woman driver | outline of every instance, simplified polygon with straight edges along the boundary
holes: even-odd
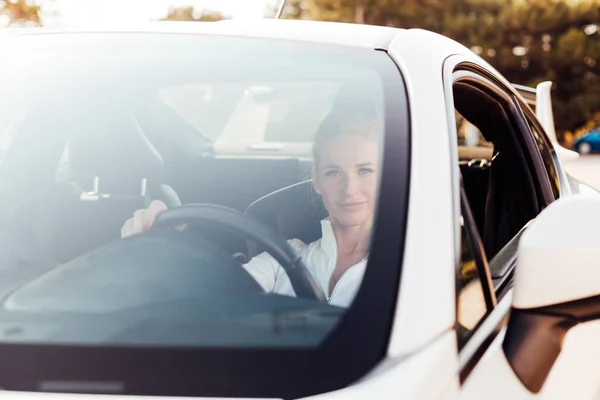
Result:
[[[321,221],[322,238],[308,245],[295,238],[289,241],[303,258],[307,267],[327,295],[329,304],[346,307],[350,305],[358,289],[365,271],[369,250],[375,205],[379,159],[378,135],[380,127],[376,116],[371,113],[357,113],[341,116],[331,112],[320,125],[313,146],[313,184],[316,192],[321,196],[329,217]],[[243,266],[266,292],[295,296],[291,283],[285,272],[272,256],[265,252],[256,256]],[[161,201],[153,201],[147,209],[136,211],[133,217],[126,221],[121,231],[122,237],[146,231],[152,226],[157,214],[168,208]]]

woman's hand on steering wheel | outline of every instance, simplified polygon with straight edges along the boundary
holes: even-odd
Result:
[[[125,222],[121,230],[121,238],[148,231],[152,227],[158,215],[169,208],[162,200],[153,200],[147,208],[143,209],[139,209],[135,211],[132,217]],[[185,225],[180,225],[174,228],[182,231],[185,227]]]
[[[241,234],[265,248],[270,255],[279,263],[286,272],[297,296],[320,301],[326,301],[325,294],[300,256],[282,236],[267,226],[240,212],[220,206],[200,205],[176,206],[158,217],[169,208],[165,202],[158,200],[153,200],[147,208],[135,211],[133,217],[126,221],[121,230],[121,236],[125,237],[150,230],[153,226],[158,229],[162,228],[183,230],[189,222],[222,227]]]
[[[152,229],[163,229],[178,228],[185,224],[191,223],[211,227],[223,228],[243,236],[256,243],[274,258],[285,271],[297,296],[320,301],[326,301],[327,297],[304,262],[302,258],[286,239],[267,225],[241,212],[222,206],[202,204],[197,204],[172,208],[165,212],[155,216],[155,222]]]

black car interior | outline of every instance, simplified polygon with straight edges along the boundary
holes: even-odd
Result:
[[[301,298],[323,300],[324,295],[302,272],[302,259],[293,259],[294,253],[284,239],[297,238],[309,242],[320,237],[320,220],[327,215],[314,192],[309,179],[311,162],[295,157],[245,157],[218,155],[152,139],[168,133],[119,107],[109,109],[111,118],[103,120],[96,115],[81,115],[68,122],[49,114],[47,121],[54,134],[44,138],[47,146],[39,151],[28,144],[37,139],[33,129],[29,142],[13,143],[11,158],[4,158],[1,170],[6,171],[29,160],[23,172],[31,180],[1,199],[13,206],[0,215],[5,238],[19,243],[16,253],[37,256],[19,258],[19,270],[30,272],[13,278],[10,286],[0,285],[0,294],[8,311],[72,312],[95,313],[104,311],[123,316],[123,325],[113,326],[114,332],[99,329],[97,334],[103,337],[117,334],[122,341],[140,337],[146,329],[127,320],[142,320],[144,311],[138,305],[157,310],[189,319],[216,318],[210,309],[177,311],[187,301],[196,304],[206,298],[223,298],[218,307],[219,318],[245,318],[253,308],[258,316],[264,302],[283,305],[284,300],[255,297],[263,291],[240,266],[254,252],[264,250],[281,255],[281,264],[288,267],[293,286]],[[174,207],[157,218],[157,227],[148,234],[119,239],[122,225],[134,212],[156,197],[170,204],[200,204],[196,206]],[[160,224],[169,225],[182,211],[190,224],[185,232],[161,230]],[[245,309],[225,298],[232,291],[243,296],[254,296]],[[336,311],[314,324],[319,325],[318,336],[326,331],[340,314]],[[336,307],[299,302],[297,307],[321,312]],[[182,338],[183,342],[197,342],[214,336],[209,331]],[[165,327],[148,335],[150,341],[174,335]],[[59,336],[75,340],[80,336],[64,325]],[[234,224],[212,223],[208,217],[223,214]],[[221,323],[246,324],[243,329],[252,329],[252,321],[242,319],[236,322],[226,320]],[[244,229],[232,229],[241,221],[254,221]],[[263,345],[267,340],[264,335],[249,335]],[[200,282],[211,282],[210,290],[199,290]],[[199,212],[208,211],[200,216],[203,223],[193,224]],[[124,325],[132,325],[131,332],[120,331]],[[131,306],[131,311],[109,308]],[[78,273],[83,269],[87,270],[85,279]],[[50,323],[57,326],[58,317]]]
[[[51,112],[39,110],[39,120],[46,121],[52,132],[43,149],[3,161],[23,170],[24,179],[34,183],[32,188],[19,181],[4,180],[14,191],[0,200],[8,205],[2,218],[12,215],[7,209],[31,207],[44,224],[32,223],[30,228],[60,264],[120,237],[120,228],[134,211],[147,205],[152,198],[171,199],[170,204],[191,203],[215,204],[248,213],[274,229],[287,239],[296,237],[310,243],[320,235],[319,222],[326,213],[314,194],[309,180],[310,162],[296,157],[246,157],[213,154],[206,142],[191,142],[193,129],[166,107],[154,106],[152,112],[160,118],[145,118],[118,102],[106,105],[104,114],[91,109],[89,115],[79,115],[67,123],[54,120]],[[493,146],[485,156],[475,156],[467,151],[460,151],[460,167],[466,192],[487,254],[491,258],[544,207],[544,199],[530,168],[531,161],[523,154],[515,123],[506,112],[507,102],[474,83],[458,81],[454,86],[455,109],[478,129]],[[207,236],[221,244],[240,261],[245,261],[260,249],[250,246],[244,237],[234,238],[222,229],[193,226],[190,231]],[[26,148],[37,128],[24,125],[20,141],[12,146]],[[61,177],[55,181],[56,163],[66,149],[66,166]],[[178,144],[165,139],[174,123],[181,132]],[[344,96],[339,96],[335,104],[347,101]],[[107,112],[112,118],[102,119]]]
[[[23,212],[12,215],[29,216],[29,227],[22,231],[36,238],[59,265],[119,238],[122,225],[135,211],[157,198],[173,206],[180,204],[214,204],[248,214],[276,231],[285,239],[298,238],[309,244],[320,236],[320,221],[327,214],[311,187],[309,161],[296,157],[248,157],[213,153],[205,140],[167,107],[153,104],[151,118],[143,113],[143,100],[134,109],[117,101],[106,103],[104,113],[91,110],[66,122],[55,120],[52,113],[40,111],[39,119],[45,120],[52,131],[43,151],[26,150],[28,135],[34,135],[37,127],[24,125],[21,137],[25,157],[3,160],[21,168],[34,184],[32,189],[14,181],[13,205]],[[545,205],[542,192],[531,171],[531,163],[522,150],[522,139],[508,110],[510,103],[476,82],[459,81],[454,86],[455,109],[478,129],[492,145],[484,156],[477,156],[464,149],[460,151],[460,168],[466,193],[488,257],[493,258]],[[216,243],[242,264],[264,249],[258,244],[219,226],[197,224],[187,227],[190,233]],[[177,141],[168,141],[171,126],[177,126]],[[62,154],[64,158],[60,177],[56,178],[56,166]],[[337,97],[334,107],[347,101],[345,94]],[[19,155],[19,143],[14,143],[15,153]],[[36,161],[25,164],[29,158]]]
[[[67,122],[48,116],[48,123],[58,132],[46,138],[47,145],[23,171],[31,168],[30,188],[15,188],[11,211],[0,216],[9,222],[18,222],[20,231],[34,239],[25,241],[41,245],[58,266],[118,238],[122,227],[135,210],[147,206],[152,199],[161,199],[169,205],[186,204],[215,204],[249,214],[281,234],[285,239],[298,238],[310,243],[320,237],[320,220],[327,215],[306,178],[310,176],[311,162],[297,157],[247,157],[215,155],[208,151],[197,151],[155,138],[168,136],[164,126],[147,121],[115,103],[107,109],[112,118],[102,119],[101,113],[78,116]],[[207,237],[243,262],[250,258],[248,242],[242,235],[235,235],[221,227],[191,225],[187,228],[191,233]],[[3,159],[5,169],[10,169],[11,160],[19,168],[32,154],[18,157],[19,150],[30,154],[32,149],[25,141],[19,149],[18,143],[13,144],[14,159]],[[57,176],[57,164],[62,154],[63,159]],[[86,129],[79,128],[84,121]]]
[[[46,244],[59,264],[67,261],[120,237],[120,228],[136,209],[143,207],[153,198],[165,199],[165,191],[177,196],[173,203],[193,203],[216,204],[250,214],[288,238],[296,237],[310,243],[320,235],[319,221],[324,217],[325,211],[314,194],[309,180],[310,162],[296,157],[244,157],[213,154],[209,151],[195,152],[159,139],[168,135],[164,124],[153,124],[116,105],[109,109],[111,118],[95,121],[92,114],[79,116],[74,122],[87,121],[86,129],[78,129],[77,122],[65,125],[52,124],[61,133],[54,135],[53,151],[39,152],[36,161],[27,167],[43,166],[45,174],[39,174],[30,180],[38,182],[36,191],[22,190],[23,199],[35,194],[34,208],[47,223],[35,228],[39,241]],[[491,157],[477,158],[464,152],[460,165],[465,189],[487,253],[492,257],[530,220],[538,214],[543,205],[527,160],[521,150],[513,122],[506,113],[502,101],[473,84],[457,82],[454,86],[455,108],[468,120],[480,129],[486,139],[495,146],[490,151]],[[244,262],[260,249],[249,246],[243,236],[233,240],[231,233],[212,227],[207,234]],[[67,172],[57,182],[54,177],[56,161],[67,149]],[[207,230],[194,225],[190,231],[205,235]],[[173,117],[164,109],[164,119]],[[184,130],[185,122],[180,120],[178,124]],[[25,205],[30,203],[19,200],[16,204]],[[53,124],[52,116],[48,115],[48,123]]]
[[[312,180],[304,180],[304,181],[285,187],[260,198],[249,205],[246,209],[247,214],[265,223],[281,234],[286,239],[296,238],[301,240],[305,243],[310,243],[317,240],[321,237],[321,228],[320,221],[327,217],[327,212],[315,191],[312,184]],[[260,253],[262,249],[254,247],[253,243],[249,243],[250,257]]]
[[[488,258],[492,259],[515,235],[547,205],[541,182],[534,178],[531,166],[532,162],[523,151],[523,139],[517,129],[515,122],[507,112],[511,106],[509,100],[500,96],[476,81],[457,81],[453,87],[455,108],[466,119],[478,128],[486,140],[494,145],[489,157],[480,159],[461,159],[460,166],[464,188]]]

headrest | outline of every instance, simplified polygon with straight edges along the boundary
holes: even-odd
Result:
[[[101,191],[105,190],[108,183],[110,187],[129,187],[134,182],[139,182],[144,178],[151,182],[163,183],[163,160],[161,156],[142,131],[138,123],[132,115],[122,114],[111,114],[110,118],[80,127],[78,131],[71,135],[68,142],[68,164],[73,180],[81,186],[86,187],[92,184],[94,177],[99,177]]]
[[[320,221],[326,218],[328,214],[319,197],[314,191],[311,180],[306,180],[271,193],[257,200],[248,206],[246,210],[247,214],[256,218],[276,230],[284,237],[289,240],[295,238],[299,239],[306,243],[310,243],[322,237]]]

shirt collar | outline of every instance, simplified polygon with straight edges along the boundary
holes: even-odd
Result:
[[[324,218],[326,219],[321,220],[321,228],[322,232],[321,243],[321,248],[328,253],[333,251],[333,254],[337,255],[337,243],[331,222],[329,218]]]
[[[324,218],[326,219],[321,220],[321,227],[322,233],[321,244],[324,250],[331,251],[337,251],[337,244],[331,222],[329,218]]]

